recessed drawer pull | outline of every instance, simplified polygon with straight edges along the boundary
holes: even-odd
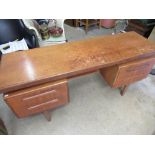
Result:
[[[151,65],[149,64],[144,64],[143,66],[139,66],[132,68],[127,69],[127,71],[130,71],[128,72],[133,71],[141,70],[145,69]]]
[[[50,93],[55,93],[56,91],[57,90],[53,90],[39,94],[35,95],[29,97],[23,98],[23,101],[31,100],[36,98],[41,97],[45,95],[52,94]]]
[[[23,89],[24,90],[18,90],[18,91],[7,94],[5,94],[4,98],[7,103],[14,111],[17,116],[21,118],[22,117],[24,117],[42,112],[52,109],[54,109],[60,106],[67,104],[69,99],[68,91],[68,87],[67,80],[62,80],[58,81],[52,82],[42,84],[35,86]]]
[[[58,99],[53,99],[55,100],[51,100],[37,105],[27,108],[29,110],[33,110],[31,109],[37,108],[41,106],[47,105],[48,104],[53,103],[58,101]]]

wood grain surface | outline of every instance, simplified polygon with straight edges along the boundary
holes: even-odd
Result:
[[[123,34],[104,36],[95,37],[90,39],[72,42],[46,47],[38,48],[25,51],[16,52],[4,55],[2,57],[0,64],[0,93],[4,93],[32,86],[43,83],[62,79],[67,78],[88,72],[91,72],[105,67],[123,63],[143,58],[155,56],[155,43],[151,42],[134,32],[129,32]]]
[[[63,80],[55,82],[47,83],[24,89],[12,92],[4,95],[4,99],[9,106],[14,112],[18,117],[24,117],[38,113],[43,112],[44,112],[45,116],[48,116],[48,111],[49,109],[53,109],[66,104],[68,103],[69,99],[68,87],[67,82],[66,80]]]

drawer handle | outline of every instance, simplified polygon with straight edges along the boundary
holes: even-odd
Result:
[[[37,108],[41,106],[48,105],[46,104],[57,102],[59,100],[57,99],[53,99],[55,100],[45,102],[34,106],[28,108],[28,110],[33,110],[31,109]]]
[[[39,94],[35,95],[29,97],[23,98],[23,101],[25,101],[37,98],[48,94],[56,92],[56,90],[53,90]]]
[[[140,70],[145,69],[145,68],[150,66],[150,64],[144,64],[143,66],[139,66],[131,69],[132,68],[126,70],[128,71],[128,72]]]

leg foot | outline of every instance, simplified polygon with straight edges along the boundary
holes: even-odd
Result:
[[[120,91],[121,96],[123,96],[125,93],[128,87],[128,85],[126,85],[122,87]]]
[[[44,111],[43,114],[47,120],[47,121],[51,121],[51,117],[52,113],[49,111]]]

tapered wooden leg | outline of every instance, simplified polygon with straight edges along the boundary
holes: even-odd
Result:
[[[125,93],[128,87],[128,85],[126,85],[122,87],[120,91],[121,96],[123,96]]]
[[[88,24],[88,19],[86,19],[85,27],[85,31],[86,35],[88,31],[89,22]]]
[[[52,115],[51,111],[44,111],[43,114],[48,121],[51,121],[51,115]]]

